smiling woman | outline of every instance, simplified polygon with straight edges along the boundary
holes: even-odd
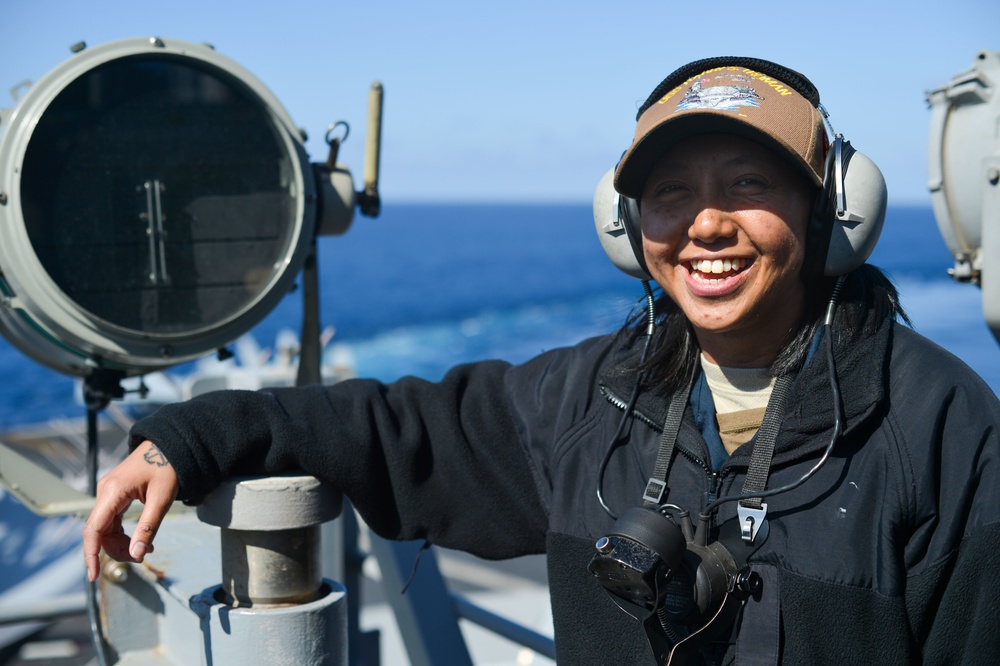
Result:
[[[668,149],[651,170],[640,201],[641,221],[645,261],[653,277],[691,323],[703,354],[712,362],[729,367],[768,368],[796,330],[804,307],[805,287],[799,276],[805,255],[805,239],[809,213],[817,189],[788,162],[760,144],[735,135],[710,134],[688,138]]]

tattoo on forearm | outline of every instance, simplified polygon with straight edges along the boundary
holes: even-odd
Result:
[[[168,461],[165,457],[155,445],[155,444],[150,443],[150,448],[144,453],[143,458],[148,463],[160,467],[164,467],[169,465]]]

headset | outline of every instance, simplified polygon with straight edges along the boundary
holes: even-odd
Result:
[[[814,201],[806,233],[806,255],[802,277],[809,281],[829,277],[838,277],[821,329],[834,403],[834,431],[820,460],[799,479],[785,486],[717,499],[699,514],[697,528],[684,508],[660,503],[665,484],[652,494],[648,485],[643,497],[646,506],[633,506],[617,518],[604,503],[602,491],[603,473],[598,481],[598,500],[616,520],[614,527],[598,540],[588,569],[621,609],[641,623],[658,664],[681,664],[712,641],[731,636],[744,603],[761,592],[761,577],[748,566],[748,559],[767,539],[766,503],[761,510],[742,506],[742,501],[772,496],[800,486],[826,462],[843,429],[843,415],[832,350],[831,324],[844,277],[867,261],[881,233],[887,206],[887,190],[884,177],[874,162],[833,131],[815,88],[803,75],[766,61],[769,74],[794,87],[820,111],[828,143],[823,182]],[[617,193],[613,187],[614,167],[600,178],[593,200],[594,222],[601,244],[612,263],[628,275],[644,282],[651,322],[655,321],[649,284],[652,279],[644,257],[638,201]],[[712,518],[719,504],[741,500],[737,518],[724,522],[710,536]],[[659,97],[680,78],[706,70],[704,60],[685,66],[666,79],[650,98]],[[759,68],[763,60],[725,57],[725,63]],[[653,331],[647,329],[647,346]]]
[[[805,95],[821,112],[829,146],[825,162],[823,184],[814,202],[807,231],[806,263],[803,268],[805,278],[842,276],[859,267],[868,259],[876,244],[883,226],[887,205],[887,188],[883,174],[870,158],[853,148],[850,142],[834,132],[824,109],[817,96]],[[613,264],[628,275],[641,280],[652,280],[644,258],[638,201],[615,192],[613,185],[614,167],[599,180],[593,200],[594,221],[600,242]],[[738,59],[726,59],[726,63],[745,64]],[[761,62],[746,60],[748,66]]]

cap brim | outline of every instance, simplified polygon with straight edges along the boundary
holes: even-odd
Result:
[[[765,146],[792,164],[818,187],[821,183],[813,171],[793,150],[757,128],[727,113],[702,110],[695,113],[668,118],[653,129],[626,153],[616,172],[614,183],[616,191],[628,197],[640,200],[650,171],[666,150],[683,140],[698,135],[713,133],[733,134],[752,140]]]

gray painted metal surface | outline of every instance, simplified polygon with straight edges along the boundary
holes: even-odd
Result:
[[[339,583],[324,579],[317,599],[308,603],[267,606],[232,607],[223,602],[221,583],[220,528],[203,524],[190,514],[168,517],[157,536],[156,550],[140,566],[107,562],[102,577],[102,605],[109,642],[118,653],[120,665],[179,666],[233,664],[304,664],[322,666],[341,666],[347,664],[346,592]]]
[[[391,542],[371,534],[372,552],[378,561],[387,598],[395,614],[412,666],[446,665],[451,666],[472,666],[472,660],[458,624],[458,619],[444,580],[440,573],[433,550],[423,550],[420,542]]]
[[[94,500],[84,493],[75,490],[53,474],[19,454],[12,448],[0,442],[0,482],[19,500],[35,514],[46,517],[66,515],[86,516],[93,506]]]
[[[226,603],[235,607],[306,603],[318,598],[323,583],[320,564],[320,525],[336,517],[342,506],[342,494],[313,477],[296,473],[288,473],[271,477],[237,478],[226,480],[198,506],[198,518],[221,528],[222,582]]]

